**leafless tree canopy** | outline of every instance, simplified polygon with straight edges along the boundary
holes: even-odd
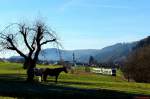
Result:
[[[25,24],[17,24],[17,23],[9,25],[0,35],[1,39],[0,46],[1,44],[1,48],[6,49],[13,50],[15,51],[23,57],[26,58],[33,55],[34,52],[36,57],[37,53],[38,54],[43,45],[47,44],[51,42],[55,42],[56,44],[57,40],[56,42],[57,37],[55,31],[54,31],[50,29],[43,23],[39,21],[34,25],[32,27]],[[13,28],[13,30],[9,30],[12,28]],[[15,31],[13,31],[14,29],[15,27]],[[28,55],[25,54],[29,53],[28,54]],[[36,58],[35,56],[34,58]]]
[[[24,68],[27,68],[30,75],[27,76],[34,76],[32,75],[31,74],[31,69],[35,67],[36,65],[37,59],[38,61],[38,56],[43,46],[48,44],[57,43],[58,45],[56,33],[44,23],[41,21],[36,21],[36,23],[32,25],[22,24],[17,24],[19,23],[12,24],[5,28],[0,34],[0,44],[1,48],[11,50],[16,52],[25,59],[24,66]]]

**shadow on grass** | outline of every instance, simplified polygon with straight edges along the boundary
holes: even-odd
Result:
[[[65,84],[63,85],[52,83],[46,83],[48,82],[42,83],[35,82],[33,83],[26,83],[25,81],[26,75],[8,74],[0,74],[0,96],[4,96],[15,97],[21,99],[47,99],[45,98],[51,99],[49,98],[56,99],[67,99],[65,98],[76,99],[80,98],[83,99],[92,99],[90,98],[97,99],[104,99],[102,98],[111,99],[134,99],[132,98],[138,95],[133,94],[129,94],[122,92],[109,90],[99,89],[98,90],[94,89],[87,89],[75,88],[66,86],[64,86],[72,83],[73,84],[91,84],[89,83],[68,82],[60,82],[61,84]]]

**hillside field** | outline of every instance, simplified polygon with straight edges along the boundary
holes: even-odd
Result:
[[[16,98],[27,99],[31,99],[54,98],[71,98],[69,99],[84,98],[82,99],[89,98],[99,99],[106,98],[123,99],[130,98],[132,99],[138,97],[146,97],[150,96],[150,84],[143,83],[127,82],[122,75],[121,71],[117,69],[117,76],[115,77],[104,75],[96,74],[88,72],[85,72],[85,68],[80,66],[75,68],[74,73],[68,72],[70,73],[61,73],[58,79],[58,83],[56,85],[54,81],[54,77],[48,77],[48,82],[38,82],[38,78],[36,76],[35,78],[35,82],[33,83],[29,83],[25,82],[26,78],[26,71],[22,69],[22,64],[16,63],[0,62],[0,98],[11,99]],[[56,68],[60,66],[51,66],[41,65],[37,67],[44,68]]]

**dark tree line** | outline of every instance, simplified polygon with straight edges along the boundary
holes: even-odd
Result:
[[[138,42],[136,47],[134,49],[132,53],[130,53],[130,54],[127,59],[127,60],[124,65],[123,70],[124,76],[129,80],[131,79],[137,82],[150,82],[150,37],[147,38],[142,40]]]

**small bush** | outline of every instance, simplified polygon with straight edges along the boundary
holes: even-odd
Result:
[[[85,72],[90,72],[90,67],[86,66],[85,68]]]

